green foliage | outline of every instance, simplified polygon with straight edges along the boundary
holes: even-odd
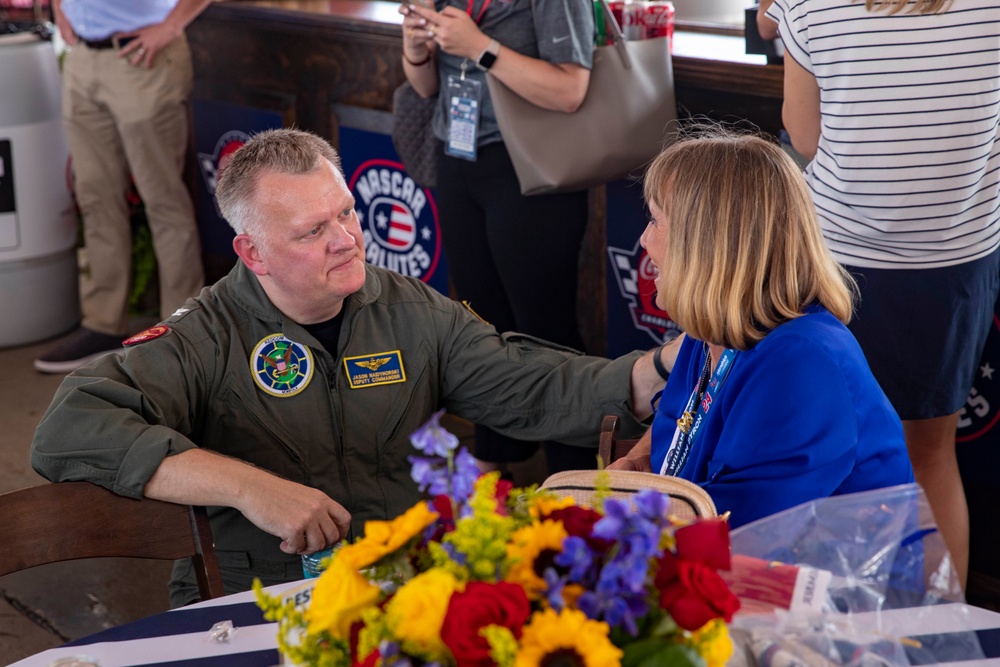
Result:
[[[134,314],[145,315],[158,315],[157,295],[149,295],[153,298],[147,298],[147,292],[157,272],[157,265],[152,238],[143,206],[139,203],[132,215],[133,240],[132,257],[132,280],[129,298],[129,311]],[[154,302],[152,306],[148,305],[150,301]]]

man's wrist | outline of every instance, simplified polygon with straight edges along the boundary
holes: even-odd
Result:
[[[655,370],[660,377],[665,381],[669,380],[670,372],[664,365],[661,358],[662,353],[669,343],[670,342],[663,344],[653,352],[652,362]]]

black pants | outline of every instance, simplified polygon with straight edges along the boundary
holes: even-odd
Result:
[[[526,197],[521,195],[512,163],[502,142],[480,147],[475,163],[445,155],[440,157],[436,197],[448,269],[459,298],[469,301],[472,309],[502,332],[518,331],[577,349],[584,349],[578,327],[576,303],[579,254],[588,216],[586,191]],[[515,441],[478,425],[476,431],[476,457],[488,462],[508,462],[524,460],[532,456],[538,444]],[[593,469],[596,465],[596,450],[545,442],[549,473],[567,469]]]

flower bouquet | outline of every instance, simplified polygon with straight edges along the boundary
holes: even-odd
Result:
[[[473,459],[439,423],[440,412],[410,438],[421,454],[411,457],[413,478],[434,500],[418,503],[393,521],[368,521],[363,537],[334,551],[313,589],[309,606],[303,610],[269,595],[256,583],[258,602],[268,619],[279,621],[279,645],[288,660],[296,664],[327,667],[431,665],[445,667],[599,666],[724,665],[732,650],[726,625],[740,604],[716,571],[729,568],[728,526],[724,520],[679,521],[670,517],[668,496],[645,490],[626,501],[598,492],[598,507],[587,508],[543,490],[513,489],[494,474],[480,476]]]

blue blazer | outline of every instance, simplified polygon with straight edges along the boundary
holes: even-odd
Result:
[[[913,482],[913,476],[899,419],[871,372],[859,346],[850,331],[822,306],[811,306],[803,316],[779,325],[752,349],[738,353],[723,386],[715,395],[679,476],[696,483],[711,495],[720,513],[731,511],[730,524],[734,527],[817,498]],[[672,439],[677,422],[698,382],[705,360],[705,345],[689,337],[683,343],[673,370],[660,399],[652,430],[651,464],[654,472],[659,472]]]

